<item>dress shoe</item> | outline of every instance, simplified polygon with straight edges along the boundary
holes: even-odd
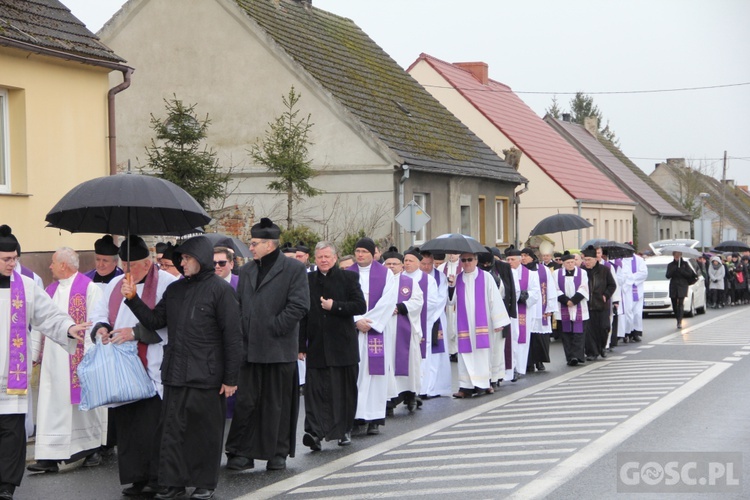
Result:
[[[192,499],[196,499],[207,500],[212,498],[214,494],[214,490],[212,489],[200,488],[196,488],[193,492],[190,497]]]
[[[483,392],[488,395],[493,394],[495,393],[495,389],[491,386],[490,387],[484,390]]]
[[[127,496],[140,496],[148,482],[144,481],[142,482],[135,482],[129,487],[122,490],[122,495]]]
[[[275,456],[267,462],[266,466],[266,470],[282,470],[286,469],[286,458],[279,456]]]
[[[338,445],[341,446],[347,446],[351,445],[351,437],[350,432],[346,432],[342,438],[338,440]]]
[[[254,468],[254,461],[250,458],[239,456],[233,456],[228,459],[226,467],[229,470],[241,471],[250,469]]]
[[[462,390],[460,390],[455,393],[452,396],[457,399],[462,399],[471,397],[471,394]]]
[[[677,322],[677,329],[682,329],[682,324],[681,322]]]
[[[185,487],[169,487],[164,491],[155,495],[154,498],[158,500],[168,500],[181,497],[186,493]]]
[[[313,435],[309,433],[305,433],[303,437],[303,444],[308,447],[313,451],[320,451],[322,448],[320,439]]]
[[[410,412],[408,413],[413,413],[416,409],[417,404],[415,399],[411,399],[406,402],[407,410]]]
[[[623,337],[622,342],[626,344],[630,341],[628,336],[624,336],[626,337]]]
[[[0,491],[0,499],[5,500],[13,500],[13,493],[6,491]]]
[[[84,467],[93,467],[101,465],[102,461],[102,457],[100,453],[96,452],[86,457],[82,465]]]
[[[606,358],[607,356],[606,352],[604,351],[603,350],[600,354],[600,355],[602,358]]]
[[[34,472],[48,472],[55,473],[59,471],[59,468],[56,461],[52,460],[40,460],[36,462],[27,466],[27,470]]]
[[[540,362],[536,364],[536,369],[539,371],[545,371],[546,369],[545,365],[541,362]]]
[[[0,499],[5,500],[13,500],[14,491],[16,486],[9,483],[0,483]]]
[[[567,364],[569,365],[567,366],[577,366],[578,364],[578,360],[574,358],[574,359],[569,360]]]
[[[586,361],[592,361],[596,360],[597,357],[595,356],[587,356],[586,359]]]
[[[379,428],[379,424],[373,423],[369,423],[367,429],[367,434],[370,435],[378,435],[380,432]]]

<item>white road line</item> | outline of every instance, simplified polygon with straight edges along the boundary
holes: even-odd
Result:
[[[465,469],[492,468],[525,466],[534,465],[545,465],[559,462],[560,458],[547,458],[543,459],[533,459],[510,461],[487,461],[467,463],[452,463],[440,465],[427,465],[420,463],[419,468],[420,472],[428,473],[431,472],[452,472],[456,470]],[[358,470],[354,472],[335,473],[325,477],[324,480],[356,478],[370,476],[410,473],[414,471],[414,466],[409,467],[369,470]],[[516,473],[512,471],[507,474],[513,474]]]
[[[525,402],[519,402],[513,403],[513,407],[522,407],[554,404],[554,401],[549,400],[569,400],[571,396],[567,395],[562,396],[554,396],[546,397],[538,396],[530,397],[531,401]],[[599,393],[603,396],[611,397],[613,401],[621,402],[624,401],[637,401],[658,399],[658,396],[640,397],[619,397],[619,395],[613,394],[609,390],[609,393]],[[587,392],[586,397],[593,398]],[[484,417],[475,417],[479,419]]]
[[[628,355],[637,354],[641,352],[640,350],[628,350],[630,351],[625,351],[621,353],[624,355]]]
[[[407,496],[444,496],[449,493],[455,493],[462,494],[470,492],[475,492],[499,490],[509,490],[516,487],[519,483],[497,483],[486,485],[466,485],[453,487],[443,486],[433,489],[420,488],[409,491]],[[406,492],[398,489],[394,491],[372,493],[370,494],[358,492],[358,494],[339,496],[325,495],[326,500],[357,500],[373,498],[396,498],[405,496]]]
[[[727,318],[745,312],[742,308],[740,310],[725,314],[718,317],[712,318],[692,326],[685,328],[680,332],[668,335],[650,342],[648,343],[654,345],[667,343],[674,339],[682,337],[683,334],[689,333]]]
[[[642,344],[637,347],[641,349],[647,349],[652,348],[655,346],[653,345],[646,345]]]
[[[322,486],[302,487],[290,492],[292,494],[316,493],[337,490],[354,489],[415,484],[419,484],[427,482],[453,481],[467,479],[481,479],[502,478],[508,477],[508,473],[502,472],[488,472],[484,474],[467,474],[461,477],[451,476],[420,477],[402,478],[390,478],[385,480],[363,481],[344,484],[327,484]]]
[[[609,432],[554,467],[537,479],[533,480],[513,493],[510,498],[517,499],[544,498],[561,485],[576,477],[580,473],[594,462],[626,440],[650,423],[699,390],[726,370],[732,365],[728,363],[716,363],[691,381],[683,385],[637,414],[615,427]]]
[[[611,361],[616,361],[625,359],[627,357],[618,355],[616,356],[614,355],[610,355],[606,358]]]
[[[736,351],[732,354],[735,356],[745,356],[750,355],[750,352],[748,351]]]
[[[615,402],[592,403],[587,401],[578,401],[572,402],[568,401],[567,404],[561,404],[564,402],[556,402],[552,403],[546,402],[540,402],[534,406],[541,406],[547,409],[553,409],[557,410],[566,409],[575,409],[580,408],[583,404],[587,408],[607,408],[623,406],[642,405],[647,405],[651,403],[647,401]],[[539,409],[530,408],[525,404],[522,408],[520,404],[513,403],[515,404],[507,406],[507,410],[513,411],[520,410],[533,412]]]
[[[478,432],[483,432],[486,438],[486,426],[493,424],[487,421],[480,423],[472,424],[473,427],[480,427],[481,431],[473,430],[454,430],[443,432],[434,433],[433,436],[452,435],[462,435],[475,434]],[[558,424],[540,425],[528,425],[513,427],[509,427],[501,426],[502,432],[510,432],[528,430],[560,429],[562,424]],[[622,419],[631,416],[627,414],[621,415],[593,416],[589,418],[583,417],[568,417],[551,419],[557,421],[567,421],[575,419],[585,419],[590,420],[599,418],[612,419]],[[602,422],[574,423],[565,426],[565,428],[582,427],[589,427],[593,425],[616,425],[618,421]],[[528,422],[530,419],[524,419],[523,422]]]
[[[585,435],[592,434],[601,434],[608,431],[608,429],[593,428],[584,430],[572,430],[568,429],[554,432],[515,433],[511,435],[497,434],[492,436],[493,439],[530,438],[557,436]],[[455,442],[464,443],[468,441],[480,441],[489,439],[485,431],[482,435],[472,436],[466,436],[451,438],[434,439],[430,438],[425,438],[408,444],[408,446],[417,446],[439,444]],[[497,430],[504,433],[509,431],[504,426]]]
[[[722,359],[725,361],[730,362],[739,361],[743,359],[745,359],[741,357],[726,357]]]
[[[487,458],[494,458],[510,456],[545,455],[553,455],[573,452],[577,448],[554,448],[552,449],[518,450],[505,450],[497,452],[467,453],[459,454],[455,454],[448,456],[434,456],[420,457],[419,462],[430,461],[448,461],[451,463],[462,460],[469,460]],[[397,464],[414,464],[414,457],[404,458],[381,460],[370,460],[356,464],[355,467],[366,467],[385,466]]]
[[[741,348],[744,350],[750,350],[750,346],[745,346]]]
[[[592,439],[582,438],[574,438],[572,439],[538,440],[534,441],[494,441],[489,443],[477,444],[472,444],[471,449],[485,449],[533,446],[568,445],[575,445],[590,442]],[[398,449],[385,453],[386,456],[406,455],[463,450],[467,448],[465,445],[455,445],[451,446],[436,446],[421,448]],[[515,436],[509,436],[509,438],[515,438]],[[422,445],[421,441],[418,446]]]

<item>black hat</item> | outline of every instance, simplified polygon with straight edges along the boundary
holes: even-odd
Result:
[[[404,256],[400,253],[398,251],[397,247],[393,246],[391,246],[387,251],[382,254],[382,257],[384,261],[392,258],[396,258],[403,262],[404,258]]]
[[[297,249],[290,244],[292,243],[286,242],[281,247],[281,252],[285,254],[290,253],[296,253]]]
[[[372,239],[367,237],[363,237],[356,242],[355,246],[355,250],[358,248],[362,248],[370,252],[374,257],[376,245]]]
[[[574,259],[574,255],[569,252],[567,250],[562,254],[561,259],[563,262],[569,260]]]
[[[268,218],[261,218],[260,222],[251,227],[251,237],[254,238],[275,240],[279,239],[281,232],[280,228],[276,225]]]
[[[432,255],[434,260],[445,260],[446,256],[445,252],[431,252]]]
[[[505,250],[505,253],[506,257],[514,256],[518,256],[520,257],[522,253],[521,251],[514,248],[509,248]]]
[[[479,252],[481,253],[477,253],[477,260],[480,265],[483,264],[489,264],[493,263],[495,259],[494,258],[493,254],[490,252]]]
[[[591,257],[596,258],[596,250],[593,245],[589,245],[589,246],[582,250],[582,255],[585,257]]]
[[[147,245],[143,239],[136,235],[131,235],[130,237],[123,241],[119,249],[119,257],[124,261],[128,261],[128,247],[129,249],[129,261],[131,262],[145,259],[150,256],[150,251]]]
[[[558,258],[562,257],[563,254],[560,252],[554,252],[553,256],[554,258]]]
[[[310,252],[310,248],[307,246],[306,246],[304,242],[300,241],[297,245],[296,247],[296,251],[298,251],[309,254]]]
[[[7,225],[2,225],[0,228],[0,251],[7,252],[18,252],[20,246],[17,239],[12,233],[12,229]]]
[[[112,235],[106,235],[101,238],[95,241],[94,246],[95,254],[100,255],[106,255],[111,256],[118,255],[119,247],[115,244]]]
[[[521,253],[529,256],[533,258],[531,259],[537,260],[534,250],[528,247],[525,247],[520,251]]]
[[[511,244],[509,247],[504,250],[504,253],[506,256],[511,255],[510,252],[515,250],[515,246]]]
[[[157,254],[161,254],[163,255],[168,245],[168,243],[163,242],[159,242],[155,244],[155,251]]]
[[[404,251],[404,256],[407,255],[412,255],[416,257],[419,261],[422,261],[423,257],[421,254],[419,247],[410,247],[405,253]]]

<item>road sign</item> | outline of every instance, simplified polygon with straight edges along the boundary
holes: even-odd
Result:
[[[415,233],[421,230],[432,218],[412,199],[398,214],[395,219],[407,232]]]

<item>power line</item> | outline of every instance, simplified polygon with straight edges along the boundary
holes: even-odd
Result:
[[[590,95],[636,94],[659,93],[705,90],[744,86],[749,86],[750,82],[737,83],[708,86],[690,87],[663,89],[637,90],[615,91],[589,91],[585,92],[581,91],[572,92],[568,91],[558,91],[554,92],[546,91],[523,91],[508,89],[507,90],[487,87],[481,88],[467,88],[447,86],[423,84],[424,87],[461,90],[476,92],[493,92],[504,93],[527,94],[550,95],[574,95],[579,93]]]

